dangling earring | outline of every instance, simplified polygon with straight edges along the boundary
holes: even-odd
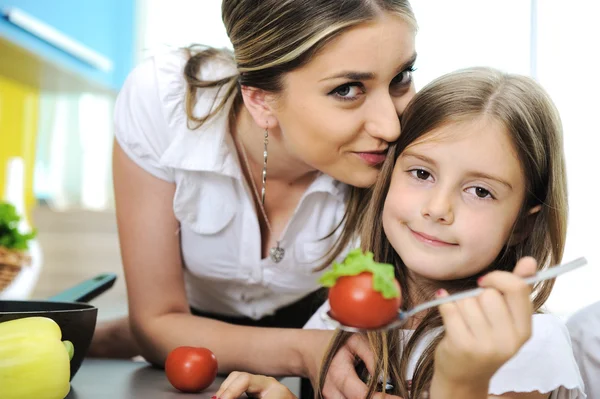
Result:
[[[265,202],[266,186],[267,169],[268,153],[268,125],[265,129],[264,136],[264,145],[263,158],[264,158],[262,174],[262,181],[261,202],[264,207]]]
[[[262,173],[262,189],[259,198],[259,194],[253,179],[245,149],[242,143],[238,139],[238,144],[240,147],[249,176],[255,197],[260,200],[259,207],[271,236],[274,235],[264,207],[265,202],[267,170],[268,150],[268,125],[264,134],[263,168]],[[276,246],[270,249],[269,254],[270,257],[273,262],[278,263],[284,258],[285,253],[285,249],[280,246],[280,242],[278,239]]]
[[[264,207],[265,202],[266,186],[267,171],[268,151],[268,126],[266,126],[264,134],[264,145],[263,158],[264,158],[262,174],[262,186],[261,197],[263,214],[268,227],[272,236],[273,233]],[[280,241],[278,240],[275,247],[271,248],[269,254],[271,258],[275,263],[279,263],[283,258],[285,254],[285,250],[280,245]]]

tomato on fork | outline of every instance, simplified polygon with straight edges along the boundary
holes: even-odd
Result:
[[[332,270],[324,273],[320,280],[322,285],[330,288],[329,292],[330,314],[332,318],[344,325],[357,328],[374,329],[381,327],[396,319],[401,303],[401,295],[400,285],[396,279],[393,265],[378,263],[373,260],[373,254],[368,251],[365,255],[359,248],[351,251],[342,263],[334,263]]]
[[[340,277],[334,286],[330,289],[328,297],[331,309],[331,316],[339,322],[345,325],[360,328],[371,329],[381,327],[393,321],[397,316],[401,301],[400,297],[385,298],[381,293],[373,289],[373,274],[370,272],[363,272],[357,275]],[[394,279],[395,286],[400,292],[400,284]]]

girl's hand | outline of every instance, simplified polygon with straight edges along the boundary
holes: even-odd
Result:
[[[287,387],[274,378],[261,375],[250,374],[243,372],[232,372],[221,385],[219,389],[213,398],[226,399],[236,399],[245,394],[253,397],[271,399],[298,399]]]
[[[472,387],[472,390],[487,394],[490,379],[503,364],[515,355],[522,346],[531,336],[533,307],[530,297],[531,289],[522,278],[534,274],[536,269],[536,261],[531,257],[520,259],[513,273],[494,271],[480,278],[479,285],[486,290],[477,297],[442,305],[439,309],[446,329],[446,334],[436,349],[434,379],[432,383],[432,398],[435,387],[445,386],[438,391],[447,391],[450,386]],[[441,289],[439,296],[444,296],[448,293]]]

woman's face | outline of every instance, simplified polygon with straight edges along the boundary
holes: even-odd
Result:
[[[416,56],[415,49],[415,33],[411,26],[398,16],[384,15],[375,21],[357,26],[345,32],[326,45],[310,63],[284,76],[284,91],[274,99],[273,109],[278,122],[278,132],[287,151],[310,168],[318,170],[350,185],[366,188],[375,182],[389,144],[400,136],[399,116],[415,93],[412,77],[412,71]]]

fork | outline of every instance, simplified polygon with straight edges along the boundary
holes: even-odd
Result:
[[[388,330],[398,328],[405,324],[408,319],[418,313],[431,308],[444,304],[480,295],[485,290],[482,288],[475,288],[437,299],[422,303],[408,310],[399,310],[397,318],[386,325],[370,330]],[[530,285],[546,280],[552,279],[562,274],[569,272],[587,264],[586,257],[581,257],[572,261],[546,269],[524,279],[527,284]],[[333,318],[327,310],[321,314],[321,319],[326,323],[335,328],[339,328],[346,331],[353,332],[360,332],[369,330],[344,325]]]

